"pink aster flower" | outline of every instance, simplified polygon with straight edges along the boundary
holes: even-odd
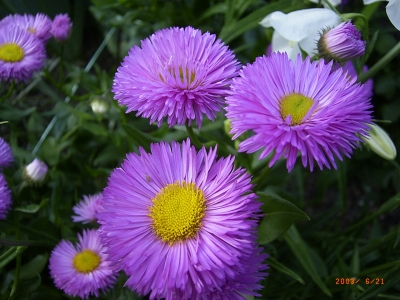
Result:
[[[59,14],[57,15],[56,15],[53,21],[51,29],[51,33],[54,37],[57,40],[61,42],[66,41],[69,36],[72,26],[70,19],[67,14]]]
[[[18,27],[12,26],[2,26],[0,29],[0,81],[27,81],[32,78],[34,72],[41,70],[43,67],[46,56],[43,43],[28,32]]]
[[[270,168],[282,156],[287,159],[286,166],[290,172],[293,168],[299,151],[302,162],[305,167],[309,164],[312,171],[315,160],[320,168],[332,166],[336,169],[335,156],[342,161],[342,154],[349,157],[353,150],[362,140],[359,135],[368,135],[368,126],[371,122],[371,106],[369,96],[364,91],[362,85],[355,82],[357,78],[350,78],[341,69],[332,72],[332,63],[311,62],[308,56],[304,62],[299,55],[295,62],[289,60],[286,53],[273,53],[268,57],[258,57],[254,63],[243,68],[240,73],[240,77],[235,79],[231,87],[231,96],[227,97],[226,115],[231,121],[232,132],[235,139],[247,130],[253,131],[254,135],[240,143],[239,150],[251,153],[263,148],[260,159],[273,154],[269,163]]]
[[[84,230],[81,236],[78,234],[79,241],[75,247],[70,241],[63,240],[58,244],[52,252],[50,257],[49,264],[50,273],[56,286],[67,294],[75,297],[88,298],[90,295],[99,296],[99,290],[104,291],[116,282],[116,275],[110,266],[105,253],[106,248],[102,244],[97,230]]]
[[[131,49],[116,73],[112,90],[115,94],[115,99],[122,105],[127,105],[127,112],[137,111],[137,115],[141,115],[146,118],[150,118],[151,123],[157,121],[160,127],[164,117],[168,117],[168,123],[171,127],[176,124],[183,125],[187,121],[189,126],[194,119],[197,125],[201,128],[203,113],[212,121],[215,117],[224,101],[232,78],[237,75],[238,63],[233,54],[221,40],[217,40],[216,36],[207,32],[203,34],[198,30],[191,27],[185,28],[171,28],[158,31],[142,42],[141,47],[135,46]]]
[[[11,192],[8,187],[6,180],[3,174],[0,173],[0,220],[6,218],[7,213],[9,210],[11,206]]]
[[[47,15],[39,13],[35,16],[28,14],[20,15],[18,14],[6,16],[0,23],[0,27],[5,25],[12,26],[16,26],[28,32],[43,41],[47,41],[51,36],[50,32],[52,23],[51,19]]]
[[[366,42],[361,39],[361,34],[353,24],[349,22],[344,22],[333,28],[328,30],[323,30],[320,38],[317,44],[318,46],[319,55],[324,58],[328,60],[342,61],[346,61],[362,55],[365,53]]]
[[[163,143],[151,145],[151,154],[140,148],[140,154],[130,153],[120,168],[114,170],[104,191],[103,211],[97,215],[102,239],[108,249],[107,253],[115,268],[124,270],[129,277],[125,285],[143,295],[149,294],[150,299],[225,299],[245,299],[243,295],[258,295],[253,291],[261,288],[258,282],[267,274],[263,272],[267,267],[263,262],[267,255],[262,253],[255,243],[257,223],[260,213],[260,203],[256,201],[257,196],[251,191],[251,179],[244,169],[234,169],[234,157],[216,159],[216,148],[206,151],[204,147],[198,153],[187,140],[181,145],[175,142],[170,145]]]
[[[85,223],[94,222],[98,219],[94,216],[101,210],[101,202],[103,198],[103,193],[98,193],[100,194],[90,195],[86,196],[86,195],[83,196],[83,200],[81,200],[78,204],[73,207],[73,211],[74,211],[76,215],[72,216],[73,222],[80,222]]]
[[[2,138],[0,138],[0,169],[4,168],[2,167],[7,167],[11,165],[14,160],[11,148],[9,144]]]

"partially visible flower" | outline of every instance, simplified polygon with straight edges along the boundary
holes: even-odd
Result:
[[[11,192],[8,187],[6,180],[3,174],[0,173],[0,220],[6,218],[7,213],[9,210],[11,206]]]
[[[341,18],[336,13],[329,9],[321,8],[315,8],[311,9],[307,9],[299,10],[286,14],[279,11],[274,12],[266,16],[260,23],[263,27],[272,27],[274,31],[272,39],[272,52],[287,52],[289,58],[295,60],[298,54],[301,54],[301,49],[311,56],[316,53],[317,46],[316,43],[319,37],[319,32],[324,28],[329,27],[333,27],[341,23]]]
[[[2,138],[0,136],[0,171],[3,167],[7,167],[11,165],[14,160],[11,148],[9,144]]]
[[[47,165],[43,162],[36,158],[31,162],[31,163],[24,168],[23,173],[24,179],[29,183],[34,184],[38,184],[42,182],[45,178],[48,171],[48,169]]]
[[[51,19],[47,15],[39,13],[35,16],[28,14],[21,15],[17,14],[8,16],[1,21],[0,25],[16,26],[28,32],[38,38],[42,41],[47,41],[51,36],[50,32],[52,23]]]
[[[304,62],[299,55],[296,61],[289,60],[286,53],[273,53],[268,57],[260,57],[252,64],[244,67],[231,86],[231,96],[227,97],[226,117],[231,119],[231,133],[235,134],[234,139],[238,138],[241,134],[248,130],[254,131],[254,135],[240,143],[239,151],[251,153],[263,148],[259,159],[273,153],[269,164],[271,168],[280,157],[287,158],[286,165],[288,172],[292,170],[300,152],[302,162],[305,167],[309,164],[312,171],[316,160],[319,167],[336,168],[335,156],[341,160],[343,154],[349,158],[355,147],[362,141],[359,135],[368,135],[368,128],[367,124],[371,122],[371,108],[370,99],[363,90],[362,85],[356,83],[356,78],[349,79],[341,69],[332,72],[332,62],[326,64],[320,61],[311,63],[309,56]]]
[[[84,230],[82,235],[77,234],[79,241],[75,247],[70,241],[63,240],[58,244],[52,252],[50,257],[49,264],[50,273],[56,286],[67,294],[76,297],[80,297],[85,299],[92,295],[98,297],[100,290],[105,291],[115,283],[116,279],[116,275],[112,269],[105,253],[106,248],[102,244],[97,230]]]
[[[332,67],[332,72],[335,71],[340,68],[344,71],[342,72],[347,72],[347,76],[349,81],[351,81],[355,79],[358,79],[358,75],[356,71],[352,62],[351,61],[347,61],[342,67],[340,63],[334,63]],[[371,98],[373,95],[373,81],[374,80],[370,79],[365,82],[365,83],[361,85],[363,92],[367,98]],[[363,71],[364,73],[368,71],[368,67],[364,65]]]
[[[90,104],[93,112],[96,114],[103,114],[107,111],[109,107],[106,101],[105,101],[100,98],[95,98],[97,99],[92,100]]]
[[[317,3],[322,3],[325,8],[329,9],[329,5],[325,2],[327,1],[321,0],[308,0],[311,2],[315,3],[319,4]],[[337,6],[337,5],[341,4],[342,0],[329,0],[329,1],[333,6]]]
[[[370,124],[369,136],[367,137],[363,136],[362,138],[365,142],[368,147],[374,152],[383,158],[388,160],[392,160],[396,158],[397,153],[396,148],[389,136],[382,128],[375,124]]]
[[[361,34],[358,30],[352,23],[348,22],[344,22],[333,28],[329,29],[323,29],[321,36],[317,43],[319,54],[321,57],[329,61],[331,60],[343,62],[354,58],[363,55],[365,52],[366,42],[361,39]]]
[[[72,23],[68,15],[66,14],[60,14],[56,15],[52,23],[51,32],[55,39],[61,42],[66,41],[69,36],[72,27]]]
[[[389,19],[392,23],[396,29],[400,30],[400,0],[364,0],[364,4],[367,5],[375,2],[382,1],[387,1],[389,2],[387,6],[386,7],[386,11]]]
[[[224,102],[232,78],[236,76],[238,68],[238,63],[232,51],[220,40],[216,39],[215,35],[208,32],[204,33],[191,27],[184,28],[171,28],[160,30],[141,42],[141,47],[137,46],[132,47],[123,62],[116,72],[112,89],[119,104],[127,106],[127,112],[137,111],[137,115],[141,115],[146,118],[150,118],[151,123],[157,121],[160,127],[163,120],[167,116],[169,126],[191,124],[194,120],[199,128],[202,124],[203,114],[213,121]]]
[[[103,198],[103,193],[98,193],[100,194],[90,195],[84,195],[82,200],[77,204],[73,207],[73,212],[74,211],[76,215],[72,216],[73,222],[80,222],[84,223],[95,222],[97,219],[95,215],[101,210],[101,202]]]
[[[97,214],[102,239],[110,259],[117,269],[124,270],[129,277],[125,285],[143,295],[149,294],[150,299],[213,299],[218,300],[245,299],[244,295],[257,295],[256,290],[260,289],[259,281],[267,274],[263,271],[268,267],[263,262],[267,255],[262,253],[256,242],[256,226],[261,213],[257,196],[251,190],[252,186],[249,174],[243,168],[235,169],[233,157],[217,158],[216,148],[210,148],[208,152],[204,147],[198,151],[187,141],[180,144],[174,142],[170,145],[166,143],[152,144],[149,153],[140,148],[140,154],[130,153],[122,165],[111,173],[108,184],[104,191],[103,211]]]
[[[34,72],[38,71],[43,68],[46,56],[43,43],[38,39],[21,28],[12,26],[4,26],[0,28],[0,81],[27,81],[32,78]]]

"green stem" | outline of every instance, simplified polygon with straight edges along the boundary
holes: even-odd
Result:
[[[34,229],[31,227],[20,225],[20,228],[25,232],[30,233],[50,242],[56,244],[60,241],[59,240],[50,235],[47,234],[41,231]],[[7,223],[11,225],[13,225],[15,224],[11,222],[6,219],[4,220],[2,220],[2,222]]]
[[[53,247],[54,245],[53,243],[45,241],[45,242],[40,241],[26,240],[12,240],[8,239],[0,238],[0,245],[7,246],[7,247],[22,246],[27,246],[25,247],[32,246],[48,246]]]
[[[396,56],[400,53],[400,42],[397,44],[383,57],[372,67],[365,73],[361,74],[358,78],[358,82],[364,83],[369,79],[372,77],[383,68]]]
[[[63,71],[64,55],[64,43],[61,44],[60,59],[59,76],[59,85],[62,86],[63,82]]]
[[[261,175],[260,175],[256,181],[256,184],[254,188],[254,193],[256,193],[259,189],[261,186],[261,185],[265,180],[268,176],[271,169],[268,165],[264,168],[264,169]]]
[[[16,257],[16,265],[14,277],[14,281],[12,287],[10,295],[10,299],[13,296],[17,289],[18,285],[20,272],[21,264],[21,253],[18,253]],[[21,238],[20,224],[19,217],[19,212],[16,210],[14,210],[14,220],[15,226],[16,238],[19,239]]]
[[[333,11],[338,15],[340,16],[340,12],[330,3],[331,2],[327,0],[323,0],[329,7],[332,11]]]
[[[0,103],[4,100],[10,96],[14,89],[15,85],[15,81],[12,81],[11,84],[9,91],[3,96],[0,99]]]
[[[188,126],[186,123],[185,125],[186,129],[190,139],[193,144],[198,148],[202,148],[203,146],[203,145],[198,139],[191,126]]]
[[[110,30],[105,37],[103,41],[90,60],[86,66],[84,70],[84,72],[88,73],[106,46],[108,42],[114,33],[116,29],[117,28],[111,28]],[[32,154],[35,155],[39,149],[57,121],[58,119],[57,115],[53,117],[53,118],[50,122],[40,138],[38,142],[32,151]],[[71,98],[75,93],[78,88],[78,84],[76,84],[72,87],[71,92],[71,94],[65,98],[64,102],[67,103],[71,100]]]

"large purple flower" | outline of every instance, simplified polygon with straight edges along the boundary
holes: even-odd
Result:
[[[216,113],[220,108],[228,91],[231,79],[237,75],[238,64],[232,52],[220,40],[216,40],[216,36],[207,32],[203,34],[198,30],[191,27],[185,28],[171,28],[158,31],[142,42],[141,47],[135,46],[131,49],[116,73],[112,90],[115,94],[115,99],[122,105],[127,105],[127,112],[137,111],[137,115],[149,118],[151,123],[158,120],[158,127],[162,122],[163,118],[168,116],[168,123],[171,127],[176,124],[183,125],[187,120],[189,125],[194,119],[200,128],[204,113],[211,121],[216,117]]]
[[[43,41],[46,41],[52,36],[50,31],[52,26],[52,22],[50,18],[46,15],[41,13],[39,13],[34,16],[29,14],[19,15],[20,14],[10,15],[6,17],[0,21],[0,27],[5,26],[16,26],[28,32],[37,38]]]
[[[8,212],[11,206],[11,192],[8,187],[7,182],[3,174],[0,173],[0,220],[5,219]]]
[[[101,243],[98,230],[84,230],[82,235],[78,235],[79,243],[75,246],[69,241],[63,240],[58,244],[52,252],[50,257],[49,264],[50,273],[56,286],[67,294],[75,297],[78,296],[84,299],[92,295],[99,296],[99,290],[105,290],[113,284],[116,280],[116,275],[112,270],[107,259],[107,255],[104,253],[105,248]]]
[[[11,165],[14,160],[11,148],[9,144],[2,138],[0,136],[0,171],[3,167],[7,167]]]
[[[203,147],[198,153],[188,140],[181,145],[173,142],[171,146],[165,143],[151,145],[151,153],[147,153],[141,148],[140,154],[130,153],[120,168],[115,169],[110,176],[108,186],[104,189],[103,211],[98,214],[101,236],[106,246],[109,257],[116,269],[123,269],[129,278],[125,285],[141,294],[150,294],[150,299],[233,299],[245,299],[242,294],[257,295],[254,291],[262,288],[258,283],[266,274],[261,271],[268,267],[262,263],[267,255],[262,253],[255,243],[257,221],[260,215],[260,205],[251,189],[250,177],[244,169],[234,169],[232,157],[217,159],[216,148],[207,151]]]
[[[235,79],[231,87],[231,96],[227,97],[226,115],[231,121],[231,133],[235,134],[234,139],[247,130],[252,130],[254,135],[240,143],[239,150],[251,153],[263,148],[259,158],[263,158],[272,152],[273,154],[269,164],[270,168],[282,156],[287,159],[286,166],[290,172],[293,168],[299,151],[304,166],[310,165],[312,171],[315,160],[320,168],[332,166],[336,168],[335,156],[341,160],[343,154],[349,157],[353,150],[362,140],[358,135],[368,135],[368,126],[371,122],[371,106],[369,96],[364,90],[362,85],[355,83],[356,78],[351,78],[340,69],[332,72],[332,63],[316,62],[311,63],[308,57],[304,62],[299,55],[295,62],[289,60],[286,53],[273,53],[268,57],[259,57],[254,63],[243,68],[240,73],[240,77]]]
[[[0,27],[0,81],[28,81],[32,77],[34,72],[38,71],[43,67],[46,56],[43,42],[27,31],[16,26],[8,25]]]

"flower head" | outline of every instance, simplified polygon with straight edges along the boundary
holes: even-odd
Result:
[[[66,40],[69,36],[72,26],[70,19],[67,14],[59,14],[55,16],[55,17],[52,24],[51,31],[50,31],[56,40],[61,41],[61,42]]]
[[[78,222],[87,223],[96,221],[97,219],[95,215],[101,210],[101,202],[103,198],[103,193],[98,193],[100,194],[90,195],[86,196],[86,195],[83,196],[83,200],[81,200],[78,204],[73,207],[73,211],[74,211],[76,215],[72,216],[73,222]]]
[[[46,57],[45,51],[43,43],[28,32],[18,27],[12,26],[2,26],[0,29],[0,81],[4,80],[5,81],[27,81],[32,78],[34,72],[39,71],[44,65],[44,61]]]
[[[31,163],[24,168],[23,175],[25,180],[30,183],[34,184],[41,183],[45,178],[48,171],[48,169],[47,165],[43,162],[36,158],[31,162]]]
[[[323,30],[320,38],[317,44],[318,46],[319,55],[327,60],[346,61],[362,55],[365,53],[366,42],[361,39],[361,34],[354,25],[349,22],[344,22],[333,28],[328,30]]]
[[[56,286],[67,294],[76,297],[87,298],[91,295],[99,296],[99,289],[104,291],[116,281],[116,276],[110,266],[105,253],[105,248],[102,244],[97,230],[84,230],[81,236],[78,234],[79,241],[75,247],[70,241],[63,240],[58,244],[52,252],[50,257],[49,264],[50,273]]]
[[[2,138],[0,138],[0,169],[4,168],[2,167],[7,167],[11,165],[14,160],[11,148],[9,144]]]
[[[207,32],[203,34],[198,30],[191,27],[184,28],[171,28],[158,31],[142,42],[141,47],[135,46],[131,49],[116,73],[112,90],[115,94],[115,99],[122,105],[127,105],[127,112],[137,111],[137,115],[149,118],[151,123],[157,120],[160,127],[164,117],[168,117],[168,123],[171,127],[176,124],[183,125],[187,120],[189,125],[194,119],[200,128],[204,113],[211,121],[216,117],[216,113],[220,108],[228,91],[231,79],[237,75],[238,64],[232,52],[220,40],[216,40],[216,36]]]
[[[320,168],[332,166],[336,167],[335,156],[341,160],[343,154],[349,157],[354,147],[358,146],[358,142],[363,140],[358,135],[368,135],[368,125],[371,121],[370,111],[371,107],[369,98],[363,90],[362,85],[355,83],[356,78],[350,79],[341,69],[332,72],[332,63],[316,62],[311,63],[309,57],[303,62],[300,55],[295,62],[289,60],[286,53],[274,53],[270,56],[257,58],[256,62],[243,68],[239,77],[235,79],[231,87],[231,96],[227,97],[226,117],[231,119],[232,132],[236,138],[247,130],[252,130],[255,134],[241,143],[238,151],[254,152],[264,148],[259,158],[263,158],[274,152],[269,164],[271,166],[282,156],[287,159],[286,166],[290,172],[293,168],[299,151],[304,166],[310,165],[312,171],[315,160]]]
[[[6,218],[7,213],[11,206],[11,192],[8,187],[7,182],[3,174],[0,173],[0,220]]]
[[[6,16],[0,23],[0,25],[16,26],[31,34],[42,41],[47,41],[51,36],[50,32],[52,23],[50,18],[46,14],[39,13],[35,16],[28,14],[20,15],[18,14]]]
[[[262,272],[267,266],[262,263],[266,256],[255,243],[257,220],[260,215],[260,203],[256,201],[256,196],[251,190],[250,176],[242,169],[234,169],[232,157],[217,159],[216,148],[207,151],[203,147],[198,153],[188,140],[181,145],[173,142],[171,146],[165,143],[151,145],[151,154],[140,148],[140,154],[130,153],[120,168],[114,170],[104,191],[103,212],[98,213],[98,221],[101,225],[100,230],[103,241],[108,248],[107,252],[116,269],[123,269],[129,278],[125,285],[141,294],[150,294],[150,299],[245,299],[239,293],[257,295],[254,291],[260,288],[258,281],[267,274]]]

